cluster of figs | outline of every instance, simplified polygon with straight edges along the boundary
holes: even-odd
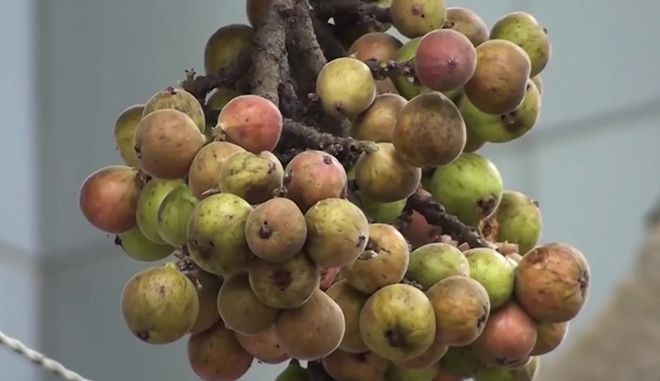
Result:
[[[329,61],[317,76],[316,93],[325,113],[351,120],[353,138],[375,142],[376,149],[364,153],[349,168],[324,151],[308,149],[284,164],[275,156],[283,134],[283,117],[278,107],[267,99],[250,93],[250,71],[232,87],[214,89],[205,106],[220,112],[217,123],[208,123],[200,101],[180,86],[169,87],[122,111],[115,123],[115,144],[124,163],[100,168],[85,179],[80,190],[80,210],[93,227],[112,235],[125,254],[140,262],[157,262],[128,279],[121,297],[121,312],[132,335],[149,344],[169,344],[186,337],[190,368],[204,381],[238,381],[255,362],[270,364],[289,362],[278,381],[311,380],[301,361],[316,361],[336,381],[453,381],[473,378],[478,381],[531,381],[537,373],[540,356],[557,348],[566,336],[570,320],[577,316],[588,297],[590,268],[580,250],[562,242],[541,243],[542,218],[538,202],[521,192],[504,189],[501,175],[492,161],[475,152],[486,143],[504,143],[524,136],[538,120],[542,89],[540,74],[551,56],[547,33],[532,15],[518,11],[504,16],[489,30],[477,13],[462,7],[447,8],[441,0],[391,0],[378,3],[390,9],[392,24],[377,23],[345,30],[340,37],[350,55]],[[209,39],[204,52],[205,72],[216,73],[253,48],[254,31],[263,20],[268,1],[247,1],[250,25],[233,24],[219,28]],[[491,242],[513,244],[516,250],[503,253],[493,248],[460,245],[416,210],[401,224],[407,198],[416,193],[425,193]],[[409,72],[400,71],[384,79],[375,79],[366,61],[409,66]],[[393,26],[410,41],[403,43],[384,31]]]

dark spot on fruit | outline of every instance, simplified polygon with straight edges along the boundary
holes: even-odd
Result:
[[[276,167],[275,163],[274,163],[271,161],[269,161],[268,165],[268,169],[267,173],[270,174],[274,171],[275,171]]]
[[[397,348],[408,346],[405,337],[401,333],[394,329],[390,329],[385,332],[385,336],[390,346]]]
[[[263,221],[265,222],[260,226],[258,233],[259,237],[262,239],[267,239],[271,237],[273,232],[272,227],[268,226],[267,221]]]
[[[450,58],[447,62],[447,68],[449,72],[450,73],[451,73],[457,68],[458,64],[458,63],[456,58]]]
[[[532,265],[537,265],[541,263],[546,261],[547,253],[542,249],[538,249],[526,255],[527,256],[529,256],[529,261],[530,261]]]
[[[337,112],[342,113],[345,111],[345,105],[342,103],[340,102],[338,102],[335,104],[335,108]]]
[[[159,295],[162,297],[166,296],[165,295],[165,286],[161,285],[158,290]]]
[[[543,27],[543,30],[544,34],[548,34],[548,29],[545,27]]]
[[[357,353],[359,354],[355,354],[355,360],[358,362],[367,362],[367,358],[366,353]]]
[[[122,242],[121,238],[117,235],[116,235],[114,240],[114,244],[118,246],[121,246]]]
[[[149,331],[147,330],[144,330],[136,332],[136,336],[140,339],[146,342],[147,341],[149,340],[150,336]]]
[[[332,158],[328,155],[323,155],[322,159],[324,164],[328,165],[332,164]]]
[[[492,197],[488,197],[477,201],[477,205],[481,212],[481,215],[484,216],[488,215],[495,209],[497,202],[498,201],[494,198]]]
[[[170,95],[175,95],[176,93],[176,89],[170,86],[166,88],[165,93],[169,94]]]
[[[283,291],[290,285],[292,281],[292,277],[290,271],[286,270],[279,269],[274,272],[272,278],[274,283],[276,287]]]
[[[526,86],[526,91],[529,91],[531,87],[531,83],[528,82]]]
[[[293,175],[292,171],[288,171],[284,174],[283,181],[283,185],[288,185],[292,181]]]
[[[478,319],[477,322],[477,328],[479,329],[487,322],[488,318],[488,310],[485,306],[481,306],[483,307],[482,314]]]
[[[364,244],[365,240],[367,240],[368,237],[362,234],[358,238],[358,242],[356,246],[357,247],[359,247]]]
[[[584,298],[586,295],[588,289],[589,283],[589,275],[588,271],[584,270],[580,277],[578,281],[580,289],[581,295]]]

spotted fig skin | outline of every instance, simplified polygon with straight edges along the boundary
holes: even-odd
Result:
[[[259,154],[255,154],[250,152],[239,152],[232,155],[227,159],[222,168],[220,176],[220,191],[234,194],[244,199],[252,205],[260,204],[272,198],[276,191],[282,187],[284,171],[280,162],[272,153],[265,151]]]
[[[139,196],[143,186],[136,169],[125,166],[108,166],[97,170],[86,177],[79,192],[79,206],[83,215],[90,224],[100,230],[116,234],[127,232],[136,226],[136,213]]]
[[[385,63],[389,60],[394,58],[397,52],[403,44],[395,37],[387,33],[381,32],[371,32],[361,36],[352,43],[348,50],[348,54],[352,57],[362,61],[374,59],[381,63]]]
[[[355,117],[369,108],[373,102],[377,94],[376,84],[369,68],[365,63],[357,59],[349,57],[341,57],[327,63],[318,75],[316,83],[316,92],[320,99],[322,107],[330,115],[338,117]]]
[[[345,280],[342,280],[332,285],[326,292],[340,307],[344,315],[346,328],[345,333],[339,348],[343,351],[355,354],[367,352],[368,348],[364,342],[360,333],[359,326],[359,316],[361,311],[369,296],[353,288]]]
[[[205,115],[201,105],[197,99],[192,94],[181,88],[167,87],[167,88],[153,95],[144,106],[142,117],[143,117],[156,110],[161,109],[174,109],[182,112],[190,117],[198,127],[200,132],[204,133],[206,129],[206,124]]]
[[[253,209],[249,203],[237,196],[230,194],[217,194],[208,197],[196,204],[189,219],[187,229],[187,246],[192,260],[205,271],[218,275],[227,276],[247,270],[254,256],[250,251],[245,239],[245,225],[250,213]]]
[[[476,13],[468,8],[458,7],[447,7],[446,17],[451,29],[452,29],[465,35],[472,43],[476,47],[489,39],[489,31],[487,26],[481,17]]]
[[[385,375],[390,364],[389,361],[369,351],[358,353],[349,353],[341,350],[337,350],[322,359],[322,364],[325,370],[334,380],[341,381],[386,381]]]
[[[502,255],[493,249],[487,248],[476,248],[465,251],[464,253],[470,266],[470,276],[484,286],[488,293],[491,305],[491,309],[496,309],[507,303],[511,299],[514,288],[514,266]]]
[[[202,199],[206,197],[205,192],[219,189],[220,185],[220,176],[223,166],[226,161],[233,153],[240,152],[246,152],[244,149],[237,145],[227,142],[210,142],[199,151],[194,158],[188,173],[188,183],[191,190],[197,199]]]
[[[457,106],[446,96],[439,92],[429,92],[417,96],[409,101],[400,112],[396,127],[393,133],[393,142],[396,150],[410,165],[418,167],[433,167],[448,164],[457,158],[461,153],[466,143],[466,129],[464,121]]]
[[[132,167],[139,167],[139,160],[134,149],[134,137],[137,126],[141,119],[144,108],[144,105],[140,104],[135,104],[124,109],[119,115],[115,121],[114,133],[115,143],[115,148],[126,165]]]
[[[444,23],[446,19],[446,6],[444,0],[393,0],[390,9],[393,25],[400,33],[406,37],[411,38],[422,36],[432,31],[440,28]]]
[[[542,233],[543,223],[541,212],[537,201],[526,195],[520,192],[514,191],[504,191],[502,199],[494,215],[497,221],[497,229],[496,240],[499,242],[508,242],[518,244],[520,254],[524,255],[537,245]]]
[[[559,347],[564,340],[568,332],[570,323],[568,322],[559,323],[537,324],[537,341],[531,353],[532,356],[539,356],[553,351]]]
[[[274,326],[269,329],[256,335],[244,335],[239,333],[235,333],[237,338],[242,347],[256,359],[267,364],[279,364],[291,358],[285,353],[279,344]]]
[[[392,202],[405,199],[411,195],[416,190],[420,183],[422,174],[421,168],[409,164],[404,156],[398,154],[394,144],[390,143],[378,143],[376,152],[366,152],[361,155],[356,164],[356,182],[362,194],[376,201],[383,202]]]
[[[239,380],[249,369],[253,363],[254,357],[242,348],[233,331],[227,328],[220,322],[209,330],[189,336],[187,347],[187,353],[190,365],[196,375],[202,380],[223,381],[228,381]]]
[[[229,101],[219,114],[217,126],[225,135],[227,141],[238,145],[250,152],[258,154],[264,151],[272,151],[280,141],[283,125],[283,117],[278,107],[269,100],[261,96],[250,94],[244,94],[236,97]]]
[[[267,330],[273,326],[280,312],[276,309],[265,305],[256,297],[249,284],[249,278],[247,273],[240,273],[227,277],[224,281],[217,295],[217,306],[220,316],[227,327],[238,333],[249,335],[258,334]]]
[[[421,285],[422,289],[426,291],[440,281],[450,276],[457,275],[470,276],[470,266],[464,254],[454,246],[444,243],[429,243],[416,249],[411,253],[410,262],[406,275],[406,279],[416,282]]]
[[[589,297],[591,271],[589,265],[583,254],[577,249],[570,245],[560,242],[553,242],[535,248],[525,255],[516,270],[516,280],[515,291],[517,299],[526,312],[538,322],[547,323],[559,323],[571,320],[577,316]]]
[[[478,358],[485,364],[489,366],[510,366],[526,360],[529,356],[537,340],[536,323],[517,303],[512,301],[491,314],[481,335],[473,344]]]
[[[531,63],[529,57],[522,48],[507,40],[496,39],[484,42],[476,48],[477,62],[475,73],[464,87],[465,94],[478,109],[485,113],[498,115],[512,112],[520,106],[524,98],[527,83],[531,69]]]
[[[348,181],[346,171],[338,160],[333,156],[322,151],[314,150],[307,150],[295,156],[286,166],[284,178],[285,196],[295,202],[304,214],[311,206],[324,199],[331,198],[340,198],[346,194],[346,189]]]
[[[436,318],[438,339],[447,345],[454,346],[465,346],[474,342],[482,333],[490,315],[490,303],[485,288],[475,280],[463,276],[455,275],[444,279],[431,287],[426,293],[433,306]]]
[[[542,72],[549,62],[551,54],[551,46],[547,31],[534,16],[526,12],[517,11],[509,14],[496,21],[491,30],[490,38],[495,39],[502,39],[510,41],[521,47],[528,55],[531,61],[531,70],[530,77],[534,77]]]
[[[357,139],[362,140],[369,140],[377,143],[382,142],[391,142],[393,133],[399,113],[408,101],[398,94],[381,94],[375,98],[374,103],[362,114],[358,117],[353,125],[352,136]]]
[[[435,91],[448,91],[462,88],[471,78],[476,69],[476,51],[470,40],[462,34],[451,29],[439,29],[425,35],[420,41],[415,58],[415,73],[420,82]]]

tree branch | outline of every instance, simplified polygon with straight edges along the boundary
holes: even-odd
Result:
[[[385,23],[389,23],[392,21],[389,8],[383,8],[378,3],[372,2],[366,2],[359,0],[337,0],[333,1],[321,0],[314,2],[316,13],[320,19],[326,19],[339,16],[343,18],[351,19],[351,23],[356,23],[374,21]]]
[[[337,58],[346,56],[347,52],[345,48],[337,38],[333,31],[333,26],[314,17],[312,20],[315,32],[320,45],[327,60],[331,61]]]
[[[372,58],[365,61],[365,62],[370,69],[375,79],[380,80],[394,76],[405,76],[414,81],[415,80],[415,72],[414,61],[412,60],[402,63],[397,62],[391,59],[382,65],[377,59]]]
[[[241,53],[233,63],[221,69],[217,74],[211,75],[196,76],[196,72],[192,69],[186,71],[186,79],[181,82],[182,88],[190,93],[197,98],[200,103],[205,105],[206,97],[213,89],[221,87],[229,87],[234,88],[237,81],[247,72],[250,67],[253,59],[249,53]]]
[[[471,248],[485,247],[497,249],[497,246],[491,243],[484,238],[473,228],[464,224],[456,217],[446,212],[443,206],[436,201],[432,199],[431,195],[426,192],[419,190],[407,199],[406,209],[414,210],[423,215],[430,224],[438,226],[442,228],[442,232],[449,235],[457,241],[459,245],[466,242]]]

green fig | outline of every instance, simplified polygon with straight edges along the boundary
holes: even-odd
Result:
[[[338,117],[355,117],[368,109],[372,104],[377,94],[376,84],[369,68],[365,63],[357,59],[349,57],[341,57],[327,63],[317,76],[316,91],[320,99],[323,109],[329,114]]]
[[[531,63],[531,70],[530,77],[533,77],[541,73],[548,63],[551,55],[551,46],[546,29],[540,25],[536,18],[529,13],[517,11],[509,14],[500,19],[493,25],[490,35],[490,39],[501,39],[510,41],[521,47],[529,56]]]
[[[152,262],[161,260],[169,256],[175,250],[174,247],[164,244],[155,243],[149,239],[140,231],[138,227],[134,227],[133,229],[117,235],[115,239],[115,244],[121,247],[124,252],[130,257],[137,261]]]
[[[123,288],[121,299],[121,308],[123,317],[127,326],[134,335],[145,342],[152,344],[166,344],[174,342],[186,335],[193,326],[199,311],[199,303],[197,293],[191,280],[178,270],[172,262],[162,266],[152,267],[142,271],[132,277]]]
[[[446,19],[446,6],[444,0],[393,0],[390,9],[392,23],[397,30],[405,37],[412,38],[422,36],[434,30],[441,28]]]
[[[497,367],[487,368],[482,370],[476,374],[474,380],[477,381],[531,381],[535,380],[539,367],[540,362],[538,357],[532,357],[524,366],[515,368],[503,367]]]
[[[204,65],[206,74],[216,75],[220,70],[232,64],[240,54],[250,54],[252,49],[252,42],[255,33],[255,29],[247,25],[239,24],[232,24],[223,26],[216,30],[208,40],[205,46],[204,53]]]
[[[195,156],[189,170],[188,177],[188,184],[195,197],[201,200],[206,197],[208,191],[217,191],[220,187],[220,178],[223,167],[229,157],[236,152],[246,152],[242,147],[225,141],[217,142],[214,141],[204,146]]]
[[[208,273],[200,269],[196,275],[196,288],[199,300],[199,313],[195,323],[189,332],[192,334],[203,332],[210,329],[220,321],[220,317],[217,306],[217,296],[222,284],[222,279],[216,275]]]
[[[134,149],[134,138],[138,123],[140,122],[144,108],[143,104],[137,104],[124,109],[117,118],[115,122],[114,132],[115,146],[125,164],[131,167],[139,167],[139,160]]]
[[[491,309],[495,309],[503,305],[510,300],[513,293],[514,283],[514,266],[502,255],[493,249],[487,248],[475,248],[468,250],[464,253],[470,267],[470,277],[476,280],[485,288],[488,293]]]
[[[406,274],[406,279],[415,282],[421,286],[425,292],[435,284],[444,279],[454,275],[470,276],[470,267],[464,254],[454,246],[443,243],[430,243],[416,249],[411,253],[409,265]]]
[[[186,185],[182,185],[169,193],[163,200],[158,210],[157,216],[158,232],[162,240],[171,245],[177,247],[181,247],[185,245],[187,241],[187,224],[191,213],[198,200],[194,197],[190,188]]]
[[[266,201],[272,198],[276,190],[282,187],[283,183],[284,170],[278,159],[270,152],[264,151],[259,154],[255,154],[250,152],[238,152],[228,157],[221,169],[220,180],[220,190],[225,193],[229,193],[234,194],[242,198],[251,204],[258,204]]]
[[[165,240],[160,235],[158,229],[158,214],[160,207],[167,196],[175,189],[185,185],[184,181],[179,179],[173,180],[153,179],[145,185],[140,193],[138,200],[136,215],[138,227],[148,239],[156,243],[165,244]]]
[[[472,346],[463,346],[461,347],[450,347],[446,354],[439,360],[440,369],[445,372],[465,378],[470,378],[486,367],[477,357]]]
[[[413,369],[409,368],[402,368],[395,365],[391,365],[388,370],[386,376],[386,381],[434,381],[435,378],[439,371],[439,366],[437,362],[426,367]]]
[[[276,377],[275,381],[312,381],[311,376],[307,370],[301,366],[299,361],[295,359],[292,359],[287,367]]]
[[[251,204],[235,195],[223,193],[210,196],[197,203],[190,216],[187,227],[187,246],[192,260],[205,271],[215,274],[226,276],[236,273],[246,271],[253,256],[250,251],[245,239],[245,227],[247,219],[252,210]]]
[[[493,217],[495,221],[495,237],[498,242],[506,242],[518,244],[520,254],[524,255],[536,246],[541,236],[543,226],[542,215],[537,202],[528,196],[520,192],[514,191],[504,191],[502,197],[502,199]]]
[[[475,153],[463,153],[454,161],[446,165],[437,168],[434,174],[430,191],[435,199],[445,206],[448,212],[457,216],[462,222],[476,227],[481,220],[488,217],[495,211],[501,200],[503,183],[501,175],[493,163],[485,157]]]
[[[205,115],[201,105],[197,99],[192,94],[181,88],[167,87],[166,89],[155,94],[150,98],[144,106],[142,118],[154,111],[161,109],[175,109],[189,116],[195,123],[203,134],[206,129],[206,124]]]
[[[509,113],[498,115],[493,115],[482,112],[475,106],[471,102],[468,97],[463,97],[459,106],[467,127],[471,131],[480,139],[487,142],[498,143],[508,142],[519,138],[527,134],[535,125],[540,115],[541,103],[541,97],[533,81],[529,80],[522,103],[517,109]]]
[[[390,202],[386,202],[386,203],[375,201],[366,196],[361,192],[358,191],[358,195],[360,203],[361,209],[368,218],[375,223],[395,224],[401,215],[406,204],[406,199]]]
[[[400,95],[409,100],[420,94],[432,91],[427,87],[414,81],[414,78],[411,78],[404,75],[398,75],[393,77],[393,81]],[[420,42],[422,37],[418,37],[410,40],[403,45],[398,51],[394,59],[397,63],[401,64],[406,63],[414,59]]]

